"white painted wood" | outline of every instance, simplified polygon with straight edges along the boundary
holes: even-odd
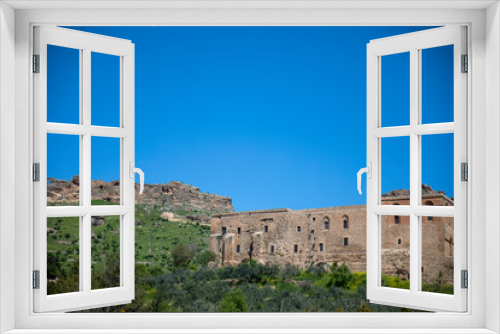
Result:
[[[485,49],[484,42],[489,40],[488,45],[499,44],[490,29],[485,30],[485,14],[477,1],[386,2],[388,10],[381,9],[379,0],[370,2],[368,7],[359,1],[359,10],[329,9],[324,7],[320,9],[294,10],[284,1],[281,10],[260,9],[263,2],[255,3],[246,9],[236,10],[221,9],[211,1],[191,5],[195,10],[160,10],[156,8],[158,2],[150,3],[154,10],[123,10],[132,3],[137,7],[146,2],[105,2],[115,10],[105,11],[91,9],[63,10],[59,9],[71,3],[37,1],[35,6],[59,10],[19,10],[16,16],[16,76],[5,78],[16,85],[16,189],[16,231],[15,235],[16,281],[16,323],[17,333],[74,333],[84,331],[90,333],[234,333],[304,332],[312,333],[492,333],[485,328],[485,318],[498,304],[497,298],[490,295],[485,300],[485,291],[498,285],[498,274],[484,279],[485,263],[491,264],[491,256],[485,261],[486,250],[495,250],[494,243],[499,244],[498,235],[490,233],[488,237],[491,242],[485,243],[485,227],[497,223],[491,209],[485,210],[485,142],[488,156],[499,153],[498,142],[488,139],[498,131],[498,122],[487,122],[485,115],[486,103],[498,98],[498,77],[495,72],[484,71],[499,62],[498,53]],[[58,23],[66,25],[130,25],[263,26],[327,26],[331,25],[380,26],[396,25],[436,26],[467,21],[472,28],[470,34],[472,41],[469,48],[474,75],[468,76],[471,89],[469,95],[469,130],[472,135],[469,147],[472,153],[469,188],[473,200],[469,202],[473,228],[469,234],[474,246],[468,245],[472,256],[469,260],[473,277],[469,290],[471,307],[467,313],[452,313],[350,314],[346,313],[324,314],[88,314],[31,314],[32,306],[30,273],[32,268],[32,183],[29,179],[32,147],[31,127],[32,117],[32,98],[30,57],[32,53],[30,26],[32,22],[51,24]],[[498,197],[498,187],[490,183],[486,190]],[[88,1],[85,6],[96,9],[102,2]],[[497,174],[499,164],[489,161],[490,170]],[[218,9],[202,10],[204,3]],[[494,17],[488,23],[489,28],[492,22],[498,25],[498,18]],[[489,321],[498,322],[497,311]],[[477,10],[455,10],[468,6]],[[485,76],[493,78],[485,87]],[[489,108],[489,113],[494,115],[498,108]],[[486,122],[492,131],[484,132]],[[494,197],[488,196],[488,201],[495,204]],[[436,5],[446,9],[439,10],[433,9]],[[485,68],[485,57],[490,64]],[[358,1],[348,1],[355,6]],[[3,220],[2,225],[11,223]],[[71,5],[80,6],[80,2]]]
[[[467,290],[460,287],[460,271],[467,268],[467,183],[460,180],[461,162],[467,162],[467,128],[466,124],[467,114],[467,75],[461,72],[461,54],[467,54],[466,28],[458,26],[439,28],[372,41],[368,44],[367,55],[368,60],[367,89],[367,160],[379,168],[367,182],[368,193],[367,200],[367,246],[368,256],[367,295],[370,301],[388,305],[395,305],[418,309],[467,312]],[[455,240],[454,263],[454,295],[450,296],[434,293],[421,292],[421,244],[420,225],[422,216],[454,217],[454,236]],[[421,125],[421,49],[454,44],[454,123]],[[421,134],[454,133],[454,193],[455,207],[429,207],[421,205]],[[402,52],[410,52],[410,125],[404,127],[380,128],[381,113],[380,98],[381,56]],[[382,287],[380,282],[381,270],[381,224],[380,215],[387,214],[410,215],[410,291]],[[403,136],[410,136],[410,206],[387,206],[381,205],[380,179],[381,151],[380,137]],[[373,229],[378,225],[378,230]]]
[[[73,124],[55,123],[47,122],[47,132],[50,133],[60,134],[79,135],[84,135],[89,134],[93,136],[123,138],[129,135],[129,130],[124,128],[118,128],[98,126],[83,125]]]
[[[299,10],[310,9],[317,9],[322,10],[359,9],[370,8],[371,10],[378,9],[409,9],[413,10],[418,9],[470,9],[487,8],[495,2],[491,0],[487,1],[452,1],[454,2],[440,0],[412,1],[402,0],[395,6],[393,1],[374,1],[360,0],[354,1],[342,0],[338,1],[324,0],[304,0],[294,1],[272,0],[235,0],[231,1],[217,0],[206,1],[190,0],[173,0],[165,1],[143,0],[127,1],[117,5],[116,1],[110,0],[101,0],[97,2],[90,0],[83,0],[76,3],[71,1],[60,3],[59,1],[15,0],[6,0],[5,2],[17,9],[115,9],[119,8],[136,10],[139,9],[151,9],[155,11],[162,9],[166,9],[173,10],[178,9],[185,10],[189,9],[193,10],[212,9],[268,9],[275,10],[294,9]]]
[[[453,133],[454,129],[454,123],[436,123],[434,124],[417,124],[408,126],[388,127],[381,127],[373,129],[373,135],[380,138],[391,137],[408,136],[412,133],[419,135],[432,134],[438,134]]]
[[[16,218],[15,213],[15,198],[14,193],[16,186],[16,178],[15,159],[16,153],[14,149],[15,137],[15,87],[13,83],[15,74],[15,10],[4,3],[0,3],[0,274],[0,332],[2,333],[15,327],[15,312],[12,306],[15,302],[15,261],[13,254],[15,248],[14,239]]]
[[[500,175],[499,171],[500,161],[500,133],[499,129],[500,119],[500,73],[500,3],[498,2],[487,9],[485,24],[489,33],[486,38],[485,42],[487,54],[486,59],[486,87],[485,91],[486,117],[488,121],[485,127],[485,132],[488,137],[485,146],[485,175],[487,175],[487,182],[484,188],[488,195],[484,203],[487,220],[492,223],[486,226],[486,239],[484,244],[477,247],[482,247],[486,244],[488,251],[488,259],[485,274],[473,275],[471,282],[477,281],[482,277],[486,277],[484,286],[487,292],[485,297],[486,309],[486,327],[498,333],[500,332],[500,284],[495,278],[500,278],[500,256],[494,257],[500,254],[500,242],[497,238],[500,234],[500,193]],[[476,169],[476,156],[473,151],[470,157],[472,171]],[[469,235],[477,233],[475,221],[471,224],[474,229],[469,229]],[[477,65],[475,71],[484,69]],[[469,195],[469,199],[474,202],[474,196]],[[475,133],[470,133],[473,138]]]
[[[34,105],[35,122],[34,127],[35,136],[34,160],[40,163],[40,182],[34,185],[34,222],[35,228],[34,235],[35,245],[34,270],[40,270],[40,289],[34,290],[34,312],[63,312],[86,309],[101,306],[128,303],[134,298],[134,230],[135,196],[134,182],[124,174],[128,171],[128,161],[134,160],[134,76],[134,47],[130,41],[79,32],[67,29],[35,26],[35,53],[40,54],[40,73],[34,75],[34,90],[36,94]],[[49,44],[80,50],[80,124],[47,123],[47,106],[46,102],[47,88],[47,48]],[[46,253],[47,245],[46,235],[47,221],[48,217],[80,217],[79,245],[80,249],[80,292],[68,293],[56,295],[47,295],[47,257]],[[47,147],[46,141],[47,133],[54,133],[79,135],[80,141],[80,206],[67,206],[47,207],[46,199],[47,177]],[[121,62],[120,84],[121,90],[121,128],[91,126],[91,52],[102,52],[120,56]],[[91,218],[96,215],[121,215],[120,240],[120,287],[97,290],[91,290]],[[121,138],[120,158],[121,204],[114,206],[91,206],[91,136],[112,137]]]

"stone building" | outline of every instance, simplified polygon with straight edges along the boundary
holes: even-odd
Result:
[[[301,210],[279,209],[241,212],[212,215],[209,249],[219,255],[220,266],[234,265],[253,259],[260,263],[284,265],[288,263],[303,268],[313,265],[330,265],[334,262],[346,263],[352,271],[366,271],[366,205]],[[453,280],[453,218],[433,217],[422,217],[422,277],[424,282],[435,283],[441,271],[443,282],[450,284]],[[410,235],[409,216],[382,216],[382,270],[385,275],[396,275],[408,280]],[[422,202],[426,205],[453,206],[453,199],[424,185],[422,191]],[[409,205],[409,190],[397,190],[382,195],[383,205]]]

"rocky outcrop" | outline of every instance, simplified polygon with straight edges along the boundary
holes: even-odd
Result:
[[[397,190],[392,190],[386,193],[382,194],[382,198],[395,197],[409,197],[410,193],[411,192],[407,189],[395,189]],[[423,196],[428,195],[436,195],[438,194],[445,195],[445,192],[441,190],[437,191],[432,188],[431,186],[424,184],[422,184],[422,194]]]
[[[199,188],[176,181],[172,181],[164,184],[144,184],[144,194],[139,195],[139,185],[135,184],[136,196],[135,194],[136,204],[148,206],[160,206],[163,212],[181,212],[185,215],[189,215],[191,220],[198,220],[202,222],[208,222],[210,215],[214,213],[228,213],[233,212],[232,202],[231,198],[214,194],[202,193]],[[79,177],[75,176],[69,181],[52,178],[48,178],[47,191],[47,203],[54,205],[65,203],[70,205],[79,203]],[[91,192],[92,200],[101,200],[113,202],[120,202],[120,181],[105,182],[100,180],[93,180],[91,186]]]

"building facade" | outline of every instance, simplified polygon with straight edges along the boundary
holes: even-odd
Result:
[[[334,262],[345,263],[352,271],[361,272],[366,271],[366,205],[359,205],[302,210],[278,209],[220,214],[211,216],[210,250],[219,255],[220,266],[235,265],[253,259],[260,263],[284,265],[290,263],[301,268],[312,266],[330,265]],[[421,217],[422,244],[422,278],[424,282],[435,283],[439,280],[450,285],[453,280],[453,218],[443,217]],[[381,253],[382,271],[385,275],[397,275],[404,279],[409,279],[410,225],[408,216],[381,216],[382,249]],[[422,204],[426,205],[453,206],[453,200],[441,192],[437,192],[423,188]],[[382,195],[383,205],[409,205],[409,191],[399,190]]]

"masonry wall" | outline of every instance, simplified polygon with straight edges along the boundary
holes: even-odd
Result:
[[[311,265],[330,265],[334,262],[346,263],[352,271],[361,272],[366,270],[366,205],[302,210],[277,209],[213,215],[211,221],[210,250],[219,255],[220,266],[235,265],[255,259],[258,263],[283,265],[290,263],[301,268],[306,268]],[[444,282],[450,284],[453,280],[453,218],[433,217],[422,217],[422,278],[424,282],[435,283],[440,273]],[[387,275],[397,275],[404,279],[408,279],[409,263],[410,233],[409,216],[383,216],[381,236],[382,240],[382,272]],[[443,195],[425,199],[431,205],[453,205],[452,201]],[[408,198],[391,197],[383,199],[384,205],[408,205]]]

